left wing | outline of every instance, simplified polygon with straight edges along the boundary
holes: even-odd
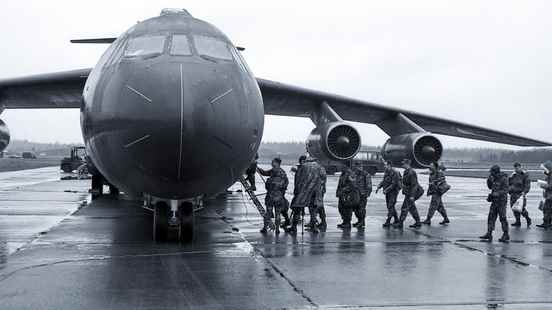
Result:
[[[404,116],[424,130],[432,133],[506,144],[521,146],[552,146],[550,143],[503,132],[478,126],[423,114],[394,108],[332,94],[301,88],[263,79],[257,79],[263,98],[265,113],[274,115],[308,117],[324,102],[328,104],[339,116],[345,120],[357,122],[376,124],[389,135],[393,136],[408,133],[398,126],[390,126],[398,116]]]
[[[49,108],[80,108],[84,86],[91,69],[77,70],[45,74],[19,78],[0,80],[0,109]]]

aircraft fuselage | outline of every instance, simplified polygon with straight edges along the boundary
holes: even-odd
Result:
[[[125,191],[133,193],[145,193],[168,199],[184,199],[221,191],[231,185],[250,163],[258,149],[263,132],[264,116],[262,97],[255,78],[234,46],[222,32],[213,26],[183,13],[172,13],[153,18],[137,24],[118,38],[106,51],[88,77],[84,91],[81,112],[81,123],[84,140],[93,162],[108,181]]]

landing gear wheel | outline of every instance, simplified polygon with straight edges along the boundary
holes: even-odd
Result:
[[[93,175],[92,176],[91,185],[91,189],[92,199],[96,199],[103,195],[103,176],[100,174],[95,174]]]
[[[154,208],[153,232],[154,241],[160,242],[161,241],[166,241],[168,237],[169,222],[169,218],[170,208],[167,203],[163,202],[157,202]]]
[[[189,202],[183,202],[178,209],[178,217],[180,221],[180,224],[178,236],[179,241],[187,243],[193,241],[194,233],[194,222],[193,203]]]

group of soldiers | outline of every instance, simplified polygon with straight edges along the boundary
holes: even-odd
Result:
[[[246,172],[251,190],[255,190],[255,172],[268,177],[265,183],[267,191],[265,201],[267,212],[261,232],[266,233],[269,228],[271,217],[275,220],[275,233],[279,234],[282,227],[290,234],[297,234],[297,226],[308,208],[310,220],[306,227],[314,233],[326,230],[327,226],[324,204],[324,196],[326,192],[326,170],[315,160],[300,156],[298,165],[291,170],[295,172],[293,198],[290,203],[285,196],[289,183],[286,173],[281,167],[281,162],[280,158],[274,158],[271,163],[272,168],[268,170],[260,169],[254,161]],[[450,223],[441,197],[450,189],[443,172],[445,168],[436,163],[430,168],[429,185],[427,193],[431,198],[431,203],[426,219],[421,222],[416,206],[416,201],[424,195],[425,191],[418,181],[416,171],[412,168],[410,160],[406,159],[402,162],[404,170],[404,176],[394,169],[391,162],[387,162],[382,182],[377,186],[376,194],[381,188],[385,196],[388,212],[386,221],[382,226],[386,228],[394,227],[401,230],[409,212],[416,222],[409,227],[418,228],[423,224],[430,225],[433,215],[438,211],[444,219],[440,224],[445,225]],[[345,165],[341,172],[336,192],[338,200],[338,209],[343,222],[336,226],[342,229],[349,229],[353,227],[364,230],[365,224],[367,202],[372,192],[372,179],[370,174],[363,170],[362,166],[357,163],[352,167]],[[405,197],[399,216],[395,207],[398,196],[401,191]],[[351,224],[353,215],[357,218],[357,223]]]
[[[261,232],[267,233],[271,218],[275,219],[275,233],[280,233],[280,228],[284,228],[288,233],[297,234],[297,227],[305,213],[305,209],[309,210],[310,220],[306,227],[314,233],[325,230],[327,226],[324,204],[324,196],[326,192],[326,170],[315,160],[300,156],[298,165],[291,170],[295,172],[293,199],[289,202],[285,195],[289,183],[286,173],[281,167],[281,159],[273,158],[270,171],[258,168],[255,161],[246,172],[253,191],[255,187],[255,172],[268,177],[265,183],[267,191],[265,201],[267,212]],[[408,227],[418,228],[424,225],[431,225],[431,220],[437,211],[442,217],[441,225],[446,225],[450,223],[442,197],[452,187],[446,182],[445,167],[436,162],[429,167],[429,182],[427,192],[421,184],[409,158],[402,161],[403,175],[394,169],[391,162],[385,162],[385,171],[381,183],[377,186],[376,193],[382,190],[386,200],[387,217],[383,227],[402,229],[409,213],[415,222]],[[531,181],[528,173],[523,170],[520,163],[514,163],[514,173],[509,177],[497,164],[491,168],[487,183],[490,192],[487,201],[491,203],[488,216],[488,232],[479,238],[491,241],[497,217],[502,225],[503,234],[499,241],[506,242],[510,239],[508,231],[509,227],[506,216],[508,197],[516,220],[510,226],[521,227],[521,216],[525,219],[528,228],[533,223],[527,210],[527,194],[531,188]],[[372,182],[371,175],[362,169],[361,164],[356,164],[352,167],[345,165],[342,169],[337,188],[338,208],[342,221],[337,227],[343,229],[359,228],[364,230],[365,224],[367,201],[372,192]],[[552,227],[552,160],[541,165],[547,179],[540,184],[545,193],[539,208],[543,211],[543,223],[536,226],[547,229]],[[422,222],[415,203],[426,193],[431,199],[426,218]],[[399,214],[396,208],[397,199],[401,192],[405,196]],[[353,214],[357,218],[357,222],[351,225]]]
[[[520,163],[514,163],[514,173],[508,177],[507,173],[502,172],[500,166],[494,165],[490,170],[490,174],[487,180],[487,185],[490,191],[491,191],[486,200],[491,203],[488,216],[488,223],[487,232],[483,235],[479,237],[484,240],[492,241],[496,220],[499,219],[501,223],[503,234],[498,241],[507,242],[510,240],[509,231],[509,227],[506,215],[508,202],[508,197],[516,221],[510,225],[516,227],[522,226],[521,217],[524,217],[527,227],[531,227],[532,221],[527,210],[527,200],[526,196],[529,192],[531,188],[531,180],[528,172],[524,171]],[[543,223],[535,226],[546,229],[552,228],[552,160],[541,165],[545,175],[545,181],[539,182],[539,186],[543,189],[543,198],[538,208],[543,212]],[[515,204],[519,206],[514,208]]]

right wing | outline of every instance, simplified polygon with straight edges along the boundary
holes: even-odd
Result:
[[[390,136],[394,136],[417,131],[427,131],[432,133],[484,141],[522,146],[551,146],[551,143],[482,127],[466,123],[399,109],[346,97],[303,88],[258,78],[257,81],[262,94],[266,114],[287,116],[310,117],[324,101],[341,117],[345,120],[364,123],[376,124]]]
[[[25,77],[0,80],[0,109],[31,109],[54,108],[77,108],[81,107],[83,89],[91,69],[81,69],[70,71],[44,74]]]

